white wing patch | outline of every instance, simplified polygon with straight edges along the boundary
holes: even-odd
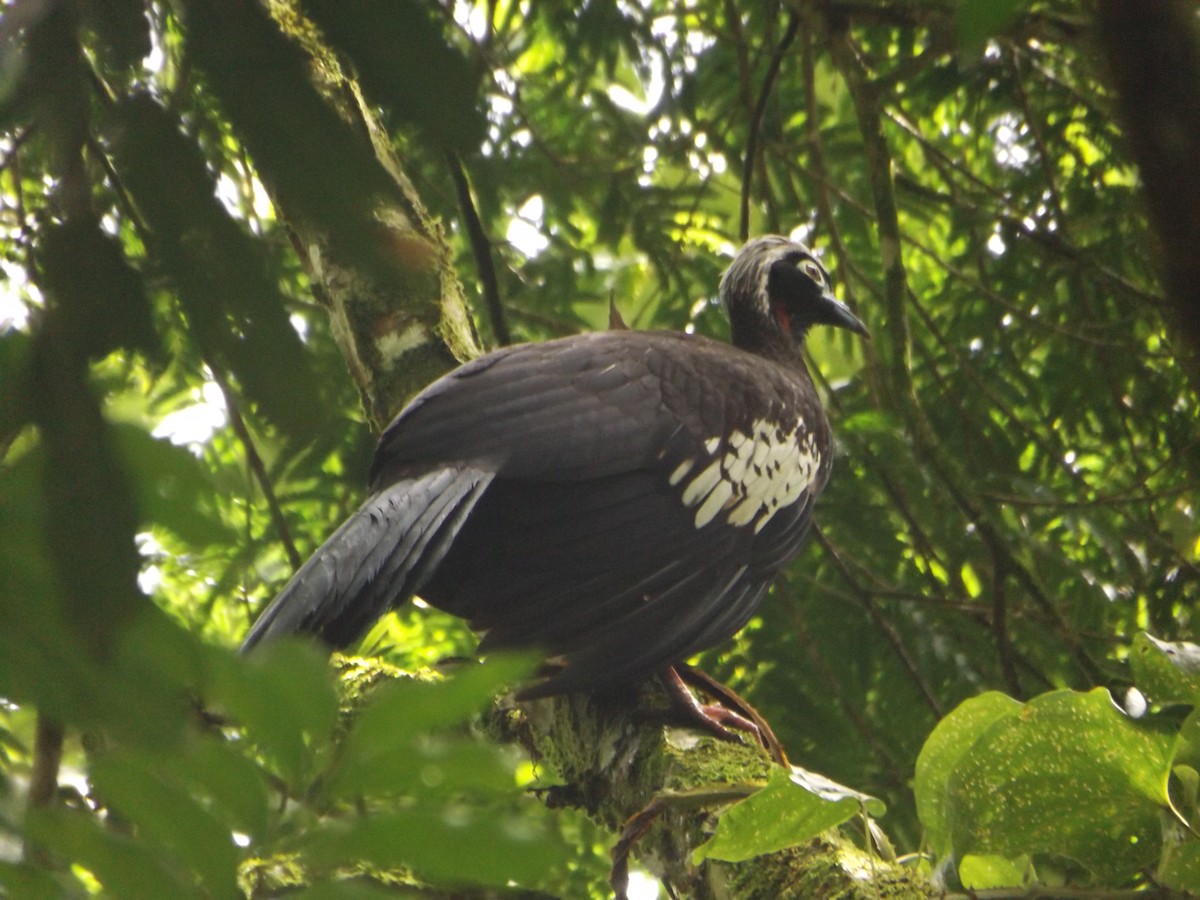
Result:
[[[820,463],[814,437],[801,429],[798,422],[786,428],[764,419],[754,421],[749,434],[737,431],[730,434],[721,453],[721,440],[713,437],[703,443],[711,462],[690,479],[684,484],[681,499],[686,507],[696,507],[695,526],[699,529],[724,512],[729,524],[737,526],[753,525],[755,533],[761,531],[778,510],[796,502],[816,478]],[[669,478],[670,485],[679,485],[697,466],[697,461],[689,459],[678,465]]]

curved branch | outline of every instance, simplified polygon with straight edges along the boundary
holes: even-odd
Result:
[[[507,345],[511,343],[511,335],[501,301],[495,264],[491,251],[491,244],[478,213],[466,172],[459,157],[453,153],[448,153],[446,159],[455,188],[456,194],[473,253],[494,338],[498,345]]]
[[[54,804],[59,788],[58,778],[62,759],[65,735],[64,726],[43,710],[39,710],[36,719],[33,757],[27,797],[27,807],[32,810],[49,808]],[[43,848],[27,841],[23,849],[25,859],[44,866],[50,862]]]
[[[208,360],[207,365],[224,399],[231,426],[245,452],[248,465],[263,494],[271,521],[288,558],[292,570],[296,571],[302,566],[303,560],[297,550],[288,524],[274,490],[273,484],[244,419],[240,411],[237,394],[233,391],[225,374],[215,362]]]
[[[758,147],[765,110],[779,72],[784,55],[799,31],[800,15],[792,12],[785,32],[771,59],[765,76],[750,120],[742,174],[739,236],[741,241],[747,241],[749,234],[749,222],[750,190],[755,162],[758,155]]]

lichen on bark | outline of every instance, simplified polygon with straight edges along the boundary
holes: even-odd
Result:
[[[331,313],[332,329],[358,387],[372,429],[379,432],[416,392],[452,367],[482,352],[441,226],[424,207],[392,147],[387,133],[354,81],[346,75],[336,57],[322,41],[319,30],[291,1],[275,0],[268,7],[283,32],[306,52],[314,85],[355,132],[366,136],[379,163],[397,189],[386,198],[380,198],[374,214],[379,255],[388,265],[367,268],[341,250],[334,236],[280,207],[315,294]]]

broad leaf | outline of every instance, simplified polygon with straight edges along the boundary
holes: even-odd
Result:
[[[914,791],[918,813],[928,841],[939,857],[949,853],[951,846],[951,836],[948,788],[952,774],[983,733],[997,721],[1016,714],[1023,708],[1019,702],[998,692],[989,692],[962,703],[939,723],[927,740],[917,760],[914,781]]]
[[[695,851],[692,859],[696,864],[707,858],[738,861],[801,844],[867,810],[874,815],[883,815],[884,805],[876,799],[837,784],[821,776],[798,769],[789,770],[778,768],[773,770],[765,787],[734,805],[721,815],[715,835]]]
[[[1169,728],[1129,719],[1111,700],[1107,690],[1097,688],[1087,694],[1061,690],[1033,698],[1018,714],[1000,717],[979,736],[953,769],[946,787],[945,807],[955,854],[994,853],[1013,859],[1025,854],[1051,854],[1070,858],[1107,881],[1120,883],[1156,861],[1161,841],[1159,817],[1169,806],[1166,790],[1174,738]]]

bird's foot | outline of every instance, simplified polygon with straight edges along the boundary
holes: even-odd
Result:
[[[753,707],[732,690],[704,673],[685,665],[680,665],[666,670],[662,676],[670,704],[670,711],[686,723],[698,727],[722,740],[737,741],[737,737],[731,729],[751,734],[764,748],[773,760],[784,766],[789,765],[786,755],[769,725]],[[689,685],[719,701],[712,704],[702,704],[689,688]]]

